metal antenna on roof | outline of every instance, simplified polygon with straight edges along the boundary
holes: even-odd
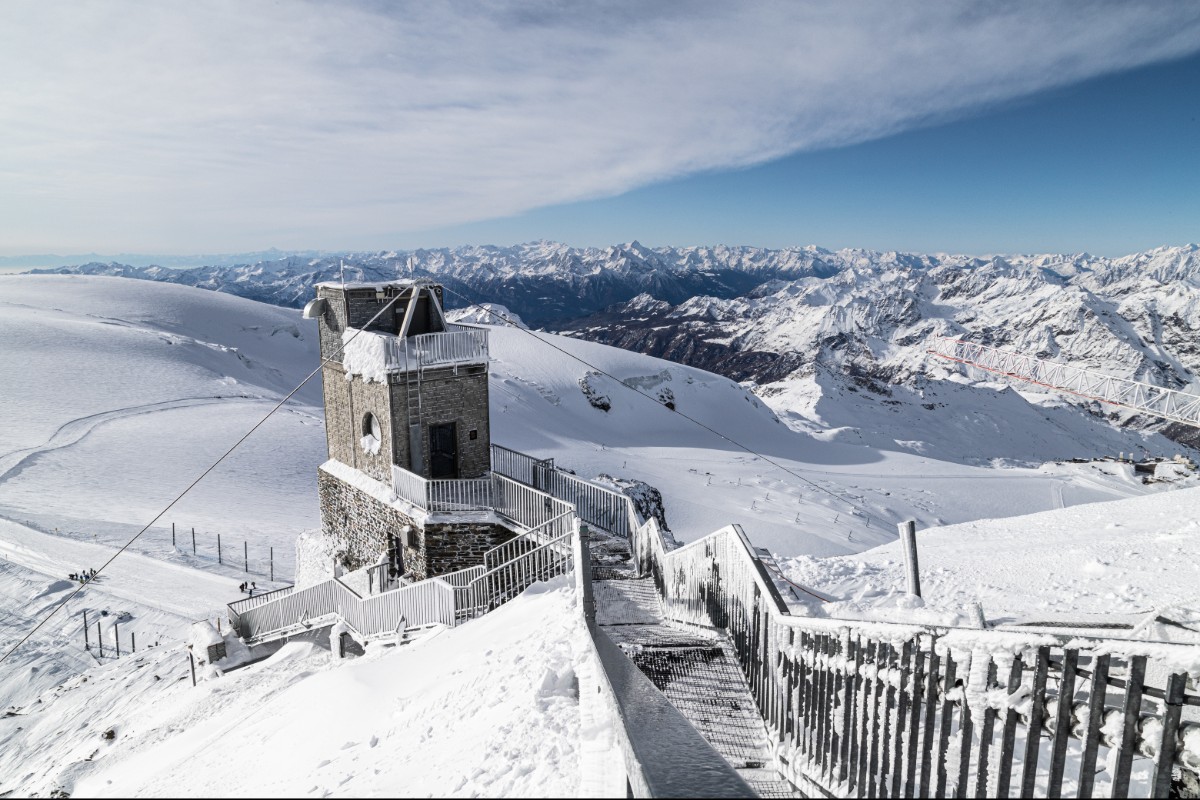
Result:
[[[346,284],[345,280],[344,271],[344,259],[339,259],[340,271],[342,288],[344,289]]]
[[[407,263],[408,269],[411,279],[414,272],[414,266],[412,254],[408,256]]]

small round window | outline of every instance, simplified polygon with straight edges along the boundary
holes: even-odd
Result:
[[[374,454],[379,452],[382,437],[381,428],[378,418],[373,414],[369,412],[363,417],[361,445],[364,451],[369,453]]]

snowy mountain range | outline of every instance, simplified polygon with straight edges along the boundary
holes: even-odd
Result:
[[[763,397],[789,398],[852,391],[894,404],[896,387],[923,394],[933,364],[924,350],[936,335],[960,336],[1171,388],[1200,388],[1200,246],[1164,247],[1119,258],[1073,255],[1029,255],[983,258],[943,254],[924,255],[854,249],[719,247],[646,247],[637,242],[604,248],[574,248],[548,241],[508,247],[467,246],[450,249],[296,256],[232,266],[216,265],[185,269],[93,263],[50,271],[61,273],[121,276],[196,286],[295,308],[312,296],[314,283],[324,280],[381,280],[409,274],[434,277],[447,286],[450,308],[481,300],[503,304],[528,323],[709,370],[740,381],[754,381]],[[1127,424],[1155,429],[1180,442],[1199,444],[1194,430],[1093,407],[1088,410]]]

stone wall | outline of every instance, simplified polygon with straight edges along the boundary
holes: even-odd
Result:
[[[424,543],[429,575],[439,575],[483,564],[485,552],[514,538],[516,533],[498,524],[484,522],[474,523],[459,522],[455,523],[427,523],[424,532]]]
[[[323,368],[323,387],[325,407],[327,442],[330,457],[355,468],[375,479],[391,485],[391,465],[394,459],[395,440],[392,415],[394,400],[390,395],[397,387],[403,395],[404,387],[365,381],[358,377],[347,381],[341,364],[330,362]],[[381,441],[377,454],[364,451],[361,443],[367,413],[373,413],[381,426]],[[407,451],[403,451],[404,461],[395,462],[407,467]]]
[[[318,490],[324,535],[345,544],[344,567],[348,570],[355,570],[377,562],[381,553],[386,552],[390,536],[401,539],[405,525],[413,528],[413,547],[404,546],[404,568],[422,578],[427,575],[423,538],[420,525],[394,507],[377,499],[322,470],[318,470]]]
[[[515,537],[514,532],[497,523],[485,521],[440,522],[415,520],[394,507],[347,483],[322,469],[318,469],[318,484],[323,534],[335,544],[335,549],[341,552],[343,568],[351,571],[376,563],[381,553],[386,552],[390,536],[400,543],[404,543],[403,528],[411,526],[410,542],[403,545],[404,570],[418,580],[483,564],[484,554],[490,549]]]
[[[420,474],[429,476],[429,444],[427,439],[430,426],[450,422],[456,423],[460,479],[480,477],[490,469],[489,389],[486,364],[458,367],[457,375],[453,369],[428,369],[421,380],[421,410],[422,460]],[[397,420],[407,420],[407,394],[402,383],[392,390],[392,413]],[[408,424],[396,424],[395,452],[404,456],[401,466],[408,468]],[[475,438],[471,439],[471,431],[475,431]]]

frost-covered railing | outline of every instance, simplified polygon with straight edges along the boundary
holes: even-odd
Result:
[[[412,584],[365,598],[336,577],[315,585],[292,591],[257,607],[239,610],[230,604],[230,619],[238,632],[248,643],[300,632],[332,623],[336,618],[344,621],[363,637],[372,637],[394,632],[400,623],[406,628],[432,624],[454,625],[454,586],[436,578]]]
[[[740,528],[732,526],[669,552],[654,520],[637,527],[630,543],[640,573],[654,577],[668,617],[678,622],[727,631],[776,747],[781,767],[796,784],[840,796],[1128,796],[1168,796],[1174,770],[1185,770],[1179,785],[1200,786],[1195,777],[1200,765],[1200,726],[1180,723],[1184,705],[1200,705],[1189,671],[1200,671],[1200,650],[1194,647],[1136,641],[1087,639],[792,616]]]
[[[422,334],[409,337],[391,337],[387,339],[389,369],[404,369],[484,362],[489,360],[488,331],[482,328],[469,328],[451,324],[445,332]]]
[[[929,352],[940,357],[1064,392],[1191,425],[1200,426],[1200,396],[1096,372],[1062,363],[1049,361],[984,345],[939,336]]]

